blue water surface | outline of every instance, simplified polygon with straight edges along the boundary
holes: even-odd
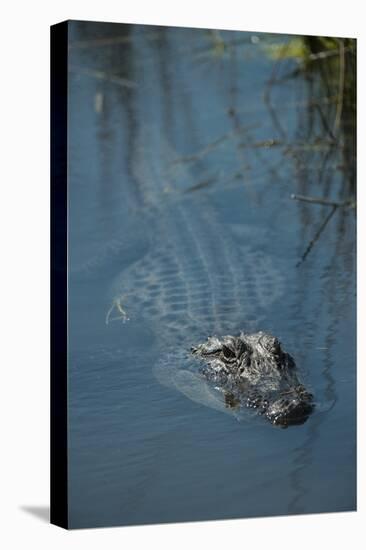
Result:
[[[282,35],[94,23],[69,22],[69,306],[68,392],[69,460],[69,524],[75,528],[355,510],[356,504],[355,212],[353,208],[338,208],[303,262],[301,258],[332,207],[290,200],[293,193],[342,201],[350,196],[347,175],[342,168],[342,150],[330,147],[319,117],[310,125],[309,101],[324,98],[322,89],[296,73],[300,62],[293,57],[279,63],[269,52],[292,38]],[[316,410],[304,425],[281,429],[251,415],[241,421],[173,389],[174,373],[184,367],[184,350],[211,332],[226,331],[271,330],[294,358],[316,401]],[[279,72],[283,77],[282,83],[270,83]],[[116,296],[123,311],[116,307]]]

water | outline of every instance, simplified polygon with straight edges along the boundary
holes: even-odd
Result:
[[[70,22],[69,101],[70,122],[69,205],[69,517],[71,528],[354,510],[356,505],[355,470],[355,210],[339,207],[303,262],[298,263],[331,207],[291,201],[291,192],[344,201],[352,188],[341,148],[330,146],[324,117],[334,120],[334,105],[324,103],[324,92],[314,73],[312,84],[301,74],[269,87],[268,83],[275,74],[288,75],[299,67],[293,58],[278,64],[269,54],[269,47],[291,41],[287,36],[170,28]],[[316,397],[317,410],[304,425],[283,430],[250,416],[240,422],[211,403],[203,386],[176,375],[185,369],[186,349],[212,333],[236,333],[242,330],[271,330],[295,358],[305,381]],[[309,98],[327,106],[320,114],[309,109]]]

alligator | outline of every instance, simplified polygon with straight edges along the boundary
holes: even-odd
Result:
[[[192,353],[201,358],[203,364],[201,371],[205,378],[223,391],[225,404],[229,408],[234,408],[246,407],[255,409],[274,425],[285,428],[291,425],[303,424],[308,418],[314,408],[313,396],[299,380],[295,362],[291,355],[283,350],[279,340],[270,334],[263,332],[248,334],[242,332],[238,336],[210,337],[203,343],[191,348]]]
[[[268,322],[268,312],[275,316],[275,305],[284,293],[284,284],[277,259],[235,239],[226,225],[225,232],[216,220],[208,202],[203,207],[197,199],[194,204],[182,200],[177,203],[171,203],[168,209],[159,211],[159,223],[154,225],[158,241],[149,253],[120,274],[115,283],[111,307],[108,313],[107,322],[119,318],[133,325],[147,327],[154,336],[157,360],[152,366],[155,376],[163,385],[176,389],[195,402],[232,414],[241,420],[245,408],[252,408],[274,425],[283,427],[304,423],[314,408],[313,397],[300,381],[298,370],[291,355],[283,350],[278,340],[265,332],[255,332]],[[211,334],[236,334],[239,328],[246,330],[238,336],[206,337]],[[191,355],[188,351],[195,342],[205,342],[193,347]],[[197,357],[204,365],[197,369]],[[218,258],[224,270],[218,268]]]
[[[150,250],[118,275],[111,287],[111,300],[106,319],[106,323],[119,319],[133,325],[136,331],[142,330],[140,341],[148,335],[149,345],[143,346],[151,355],[151,341],[158,347],[154,351],[157,361],[152,363],[153,372],[160,383],[179,391],[194,401],[224,412],[233,411],[234,415],[239,403],[246,402],[277,425],[299,424],[311,411],[311,397],[298,380],[293,361],[278,345],[278,355],[264,347],[271,340],[254,334],[277,310],[275,305],[284,294],[292,291],[292,279],[281,259],[275,233],[263,235],[259,225],[251,222],[250,215],[236,223],[232,212],[221,211],[221,206],[226,200],[225,193],[185,193],[185,181],[191,181],[190,174],[165,172],[164,167],[177,166],[169,157],[169,145],[150,135],[135,148],[136,161],[132,163],[135,181],[145,202],[140,217],[149,228]],[[237,337],[214,338],[195,348],[194,355],[206,360],[205,376],[195,368],[193,356],[187,352],[194,342],[203,341],[210,334],[235,334],[239,329],[245,329],[248,334]],[[220,393],[211,390],[208,379],[215,381],[225,387],[225,403]],[[168,188],[171,181],[175,182],[175,191]]]

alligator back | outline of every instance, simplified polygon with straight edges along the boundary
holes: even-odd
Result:
[[[223,409],[194,371],[190,370],[191,361],[189,350],[191,346],[210,335],[236,333],[242,330],[252,332],[261,328],[261,323],[285,291],[285,283],[280,258],[265,253],[263,244],[267,237],[259,226],[241,223],[231,223],[231,212],[225,212],[226,190],[205,192],[201,189],[188,192],[186,182],[192,182],[191,175],[175,162],[176,156],[160,135],[150,129],[141,134],[135,145],[132,170],[141,194],[144,198],[141,210],[141,221],[148,231],[151,242],[148,252],[116,277],[112,285],[110,306],[106,318],[107,323],[120,320],[136,326],[147,325],[154,334],[159,359],[153,370],[161,383],[174,387],[192,399]]]
[[[241,227],[244,237],[238,237],[238,226],[234,234],[230,225],[220,222],[208,198],[188,199],[167,202],[164,209],[157,209],[150,214],[150,230],[154,237],[150,252],[119,275],[113,284],[113,298],[107,321],[118,317],[135,322],[142,320],[152,324],[160,342],[164,347],[193,343],[203,336],[226,333],[256,326],[271,305],[281,297],[284,291],[284,281],[277,260],[268,256],[245,240],[245,234],[256,229]]]

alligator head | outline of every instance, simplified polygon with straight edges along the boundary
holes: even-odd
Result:
[[[274,425],[285,427],[290,425],[303,424],[314,409],[313,396],[299,380],[294,360],[290,355],[283,350],[279,341],[269,333],[260,332],[253,334],[242,333],[238,336],[211,337],[205,342],[191,349],[192,353],[201,357],[204,362],[202,369],[202,374],[224,392],[226,406],[233,408],[244,406],[257,409],[259,414],[263,415]]]

